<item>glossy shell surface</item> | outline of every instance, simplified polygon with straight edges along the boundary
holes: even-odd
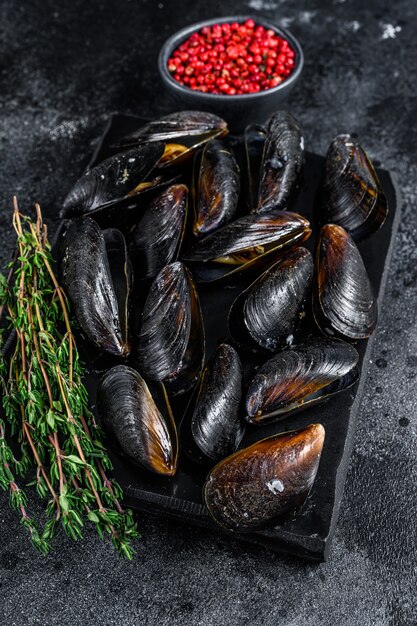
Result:
[[[337,136],[330,145],[327,155],[321,188],[319,192],[317,209],[321,223],[335,223],[346,229],[355,241],[359,241],[370,236],[380,228],[385,221],[388,211],[387,199],[381,186],[374,168],[366,153],[360,145],[351,135],[346,134]]]
[[[216,522],[229,531],[248,532],[274,523],[287,514],[303,504],[314,482],[318,468],[325,436],[324,428],[319,424],[313,424],[303,430],[276,435],[258,442],[221,461],[211,472],[204,487],[204,499],[210,513]]]
[[[168,390],[174,394],[182,393],[190,389],[201,373],[204,359],[204,332],[198,295],[189,270],[181,262],[174,262],[164,267],[153,281],[144,306],[138,340],[138,359],[141,370],[148,379],[164,382]]]
[[[290,413],[308,408],[352,386],[358,379],[359,373],[357,367],[359,356],[354,346],[340,340],[321,337],[317,337],[291,349],[278,353],[259,368],[249,385],[246,398],[246,413],[249,423],[260,424],[284,418]]]
[[[322,227],[316,253],[316,266],[313,307],[315,318],[322,331],[330,335],[336,335],[349,340],[365,339],[371,335],[377,323],[377,305],[372,286],[360,253],[355,243],[351,237],[342,227],[332,224],[328,224]]]
[[[99,414],[112,443],[132,462],[152,472],[165,476],[171,476],[175,474],[177,466],[178,448],[177,436],[175,424],[164,388],[160,385],[152,387],[152,392],[140,374],[132,368],[119,364],[104,374],[99,384],[97,401]]]

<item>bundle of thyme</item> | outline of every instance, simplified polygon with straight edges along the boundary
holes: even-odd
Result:
[[[28,529],[34,546],[46,554],[59,526],[74,540],[81,539],[83,526],[90,521],[101,537],[108,533],[119,553],[130,559],[133,554],[131,540],[138,536],[131,511],[124,511],[119,503],[122,495],[119,485],[108,478],[107,473],[112,466],[104,444],[103,433],[88,408],[87,391],[82,381],[84,373],[72,332],[67,299],[57,280],[46,227],[42,221],[40,206],[36,205],[37,222],[20,214],[14,197],[13,225],[17,236],[17,256],[8,267],[8,276],[0,275],[0,318],[5,317],[6,325],[0,332],[0,384],[5,418],[0,421],[0,486],[10,494],[10,505],[20,513],[22,524]],[[45,503],[45,517],[38,521],[29,514],[25,487],[33,485],[38,495]],[[16,341],[10,357],[4,356],[4,329],[16,331]],[[34,473],[35,478],[27,484],[28,477]]]

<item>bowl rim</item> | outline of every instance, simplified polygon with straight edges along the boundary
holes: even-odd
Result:
[[[158,68],[163,81],[178,93],[188,97],[193,97],[197,100],[206,101],[220,101],[224,102],[252,100],[272,96],[293,86],[300,76],[304,65],[304,55],[301,45],[294,35],[287,29],[259,16],[247,15],[233,15],[208,19],[195,22],[173,33],[164,43],[160,50],[158,57]],[[280,84],[272,88],[254,93],[230,95],[199,92],[177,82],[168,71],[167,62],[173,51],[184,41],[195,32],[206,26],[211,26],[217,23],[243,22],[252,18],[256,23],[274,31],[289,42],[294,50],[296,62],[292,73]]]

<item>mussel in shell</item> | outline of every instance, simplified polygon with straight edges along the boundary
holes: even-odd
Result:
[[[239,198],[240,182],[240,172],[236,161],[230,149],[220,140],[211,140],[206,145],[202,153],[200,165],[198,169],[198,179],[196,183],[195,212],[193,230],[195,236],[199,237],[209,234],[232,220],[235,214]]]
[[[166,265],[177,258],[184,234],[186,221],[188,200],[188,190],[185,185],[180,184],[170,186],[154,199],[133,230],[130,249],[132,260],[135,266],[135,276],[140,279],[153,277]]]
[[[245,423],[241,416],[242,384],[242,368],[239,356],[234,348],[224,343],[219,345],[207,364],[204,370],[184,415],[181,427],[181,440],[188,455],[194,460],[201,463],[207,462],[211,463],[216,462],[234,452],[240,443],[245,431]]]
[[[267,133],[261,166],[258,199],[256,210],[260,212],[287,208],[288,202],[296,188],[304,161],[304,141],[298,121],[288,111],[279,111],[270,118],[267,128]]]
[[[319,424],[313,424],[302,430],[275,435],[237,452],[216,465],[209,475],[203,491],[204,499],[209,512],[216,522],[228,531],[246,532],[253,531],[272,524],[304,503],[313,484],[317,473],[325,436],[324,427]]]
[[[165,151],[159,165],[161,167],[177,163],[194,154],[197,149],[211,139],[225,135],[228,131],[226,122],[221,118],[208,112],[192,111],[179,111],[148,123],[122,138],[114,147],[123,150],[133,146],[146,145],[156,142],[165,142]]]
[[[311,253],[302,246],[291,251],[271,266],[262,274],[244,291],[237,297],[232,306],[229,316],[229,330],[232,336],[238,343],[250,348],[274,351],[292,344],[302,328],[302,323],[306,314],[305,309],[309,299],[313,270],[313,259]]]
[[[322,332],[350,340],[364,339],[370,336],[375,328],[377,321],[377,304],[371,284],[361,255],[355,243],[349,233],[340,226],[333,224],[328,224],[322,227],[316,253],[316,264],[313,306],[314,316]]]
[[[123,365],[118,365],[107,371],[101,379],[98,387],[97,402],[98,412],[112,444],[133,463],[155,473],[165,476],[173,476],[177,470],[178,445],[176,429],[167,395],[162,385],[157,384],[149,386],[136,370]]]
[[[333,223],[340,225],[347,230],[355,241],[359,241],[373,234],[384,224],[388,211],[388,206],[386,197],[373,166],[366,153],[357,141],[350,134],[344,134],[336,137],[331,144],[327,153],[323,178],[318,197],[318,205],[319,217],[322,224]]]
[[[245,159],[246,165],[246,175],[245,179],[247,196],[246,200],[248,208],[252,212],[256,211],[258,200],[259,186],[261,171],[261,167],[266,138],[266,130],[264,126],[257,124],[246,126],[244,137]]]
[[[197,242],[184,257],[192,266],[193,274],[196,279],[202,282],[210,282],[230,275],[242,270],[251,268],[255,263],[258,268],[265,261],[272,260],[270,254],[282,252],[305,241],[311,234],[310,224],[305,218],[297,214],[286,211],[275,212],[247,215],[237,219]]]
[[[352,386],[358,379],[359,374],[357,366],[359,355],[353,346],[340,340],[321,337],[317,337],[286,351],[281,352],[274,356],[258,369],[248,388],[246,399],[246,419],[253,424],[261,424],[282,419],[292,412],[301,410],[323,401],[336,394]]]
[[[86,172],[75,184],[64,201],[61,216],[67,218],[84,215],[91,212],[97,212],[104,209],[109,210],[115,205],[131,199],[161,181],[157,177],[153,181],[152,172],[164,153],[164,143],[156,142],[151,144],[137,147],[122,153],[111,156]]]
[[[75,315],[82,330],[91,342],[100,349],[113,355],[125,357],[130,353],[128,320],[130,295],[132,290],[132,270],[124,238],[121,232],[115,229],[102,232],[95,221],[88,217],[76,219],[69,224],[62,243],[61,262],[60,268],[62,284],[74,308]]]
[[[201,374],[204,360],[204,330],[198,296],[190,271],[180,262],[174,262],[164,267],[153,281],[143,309],[138,341],[138,357],[140,368],[147,379],[163,382],[169,392],[175,395],[188,391]]]

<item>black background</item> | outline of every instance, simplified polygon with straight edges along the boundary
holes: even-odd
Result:
[[[142,515],[139,521],[143,535],[134,563],[119,561],[110,547],[86,530],[86,541],[75,545],[61,536],[54,553],[44,559],[33,552],[3,494],[0,499],[0,619],[4,626],[70,624],[78,626],[97,624],[211,624],[312,626],[334,624],[343,625],[411,626],[417,623],[416,588],[417,514],[416,411],[417,339],[415,314],[417,295],[417,218],[415,214],[416,186],[417,100],[415,79],[417,18],[414,1],[362,0],[266,0],[214,2],[170,1],[67,2],[2,0],[0,7],[0,187],[1,199],[0,228],[1,258],[8,258],[14,244],[9,229],[11,197],[16,192],[25,211],[39,200],[51,224],[58,213],[62,199],[87,162],[110,111],[117,110],[148,116],[171,110],[156,73],[157,52],[164,39],[179,27],[201,18],[237,13],[262,14],[289,27],[302,42],[307,60],[303,79],[291,96],[290,107],[303,124],[308,150],[323,152],[336,132],[357,132],[371,157],[398,174],[403,196],[403,216],[373,351],[340,520],[329,564],[307,565],[195,529]]]

